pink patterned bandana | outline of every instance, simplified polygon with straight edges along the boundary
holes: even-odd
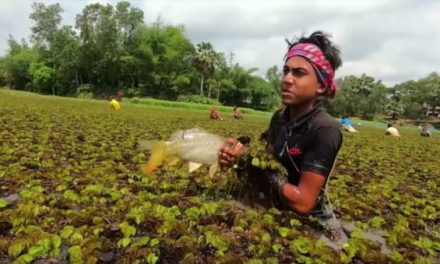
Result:
[[[332,98],[334,97],[337,89],[337,85],[334,78],[335,76],[335,72],[330,62],[326,58],[320,48],[313,44],[309,43],[299,43],[290,48],[288,52],[285,57],[285,62],[286,61],[295,56],[300,56],[306,58],[311,64],[314,68],[321,82],[325,85],[329,92],[329,96]]]

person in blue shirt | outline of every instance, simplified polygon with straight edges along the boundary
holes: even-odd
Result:
[[[341,120],[341,123],[343,127],[346,131],[353,132],[359,132],[351,125],[353,125],[351,120],[350,120],[348,116],[343,116]]]
[[[341,120],[341,124],[344,125],[348,125],[352,126],[352,121],[347,117],[349,116],[343,116]]]

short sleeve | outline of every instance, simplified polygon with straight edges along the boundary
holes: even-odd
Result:
[[[302,165],[300,171],[311,171],[322,175],[326,177],[330,174],[338,152],[342,144],[342,133],[339,129],[332,127],[324,127],[317,130],[311,145],[305,153]]]

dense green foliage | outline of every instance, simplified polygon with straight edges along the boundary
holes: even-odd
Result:
[[[436,73],[431,73],[425,78],[415,81],[411,80],[391,87],[386,87],[380,80],[376,80],[372,77],[365,74],[359,77],[349,75],[338,80],[340,90],[333,101],[325,103],[328,109],[333,115],[340,115],[357,116],[368,119],[372,119],[378,115],[387,115],[396,119],[400,117],[404,117],[414,119],[425,118],[428,110],[433,111],[436,107],[440,108],[440,76]],[[438,108],[436,113],[439,114]]]
[[[232,61],[233,54],[224,54],[216,51],[212,43],[204,42],[195,44],[186,36],[184,26],[168,25],[159,20],[149,25],[145,25],[143,11],[127,2],[119,2],[115,6],[96,3],[85,6],[81,13],[77,15],[75,26],[61,25],[61,17],[63,10],[60,4],[47,5],[35,2],[30,17],[33,22],[29,44],[23,40],[20,44],[11,36],[9,40],[9,49],[6,55],[0,59],[0,85],[6,85],[14,89],[24,90],[53,95],[103,98],[112,95],[121,89],[129,97],[152,97],[161,99],[200,102],[220,103],[231,106],[237,105],[260,110],[272,110],[280,104],[279,98],[281,74],[277,66],[268,68],[265,78],[254,75],[256,69],[246,69]],[[440,106],[440,77],[434,72],[427,77],[416,81],[411,80],[388,88],[378,80],[364,74],[360,76],[346,76],[339,80],[341,89],[333,103],[326,104],[330,112],[335,115],[353,115],[371,119],[380,113],[395,117],[422,118],[428,111]]]
[[[168,25],[158,20],[150,25],[144,24],[144,15],[143,11],[127,2],[120,2],[116,5],[88,4],[77,17],[74,26],[60,24],[63,10],[59,4],[46,5],[41,3],[34,3],[30,17],[33,22],[29,44],[24,40],[20,43],[10,36],[8,53],[0,59],[0,85],[6,85],[10,88],[54,95],[104,98],[123,90],[127,97],[150,97],[168,100],[217,103],[232,106],[236,105],[261,110],[272,110],[279,106],[279,100],[281,73],[277,66],[268,68],[265,78],[254,75],[256,69],[245,69],[232,60],[234,54],[224,54],[216,51],[212,43],[204,42],[195,44],[186,36],[184,26]],[[414,80],[388,87],[368,75],[342,77],[338,80],[340,88],[335,100],[325,102],[328,109],[333,115],[350,115],[371,119],[380,114],[394,117],[421,118],[426,116],[427,111],[440,107],[440,78],[435,72],[420,80]]]
[[[205,104],[196,101],[195,103],[183,101],[184,102],[178,102],[165,100],[161,100],[148,98],[132,98],[127,101],[141,107],[141,106],[157,108],[158,107],[175,108],[174,111],[178,111],[185,110],[194,112],[195,111],[202,111],[207,117],[210,112],[212,105],[216,105],[218,103]],[[240,108],[242,113],[246,115],[251,115],[270,116],[270,112],[259,111],[249,108]],[[219,105],[221,106],[216,106],[216,108],[222,116],[232,116],[234,112],[233,107]]]
[[[2,143],[0,147],[0,262],[27,263],[38,260],[77,263],[181,263],[426,263],[437,263],[440,257],[440,196],[438,190],[440,171],[438,164],[440,145],[437,133],[431,138],[420,137],[417,130],[401,130],[402,138],[391,138],[384,135],[384,129],[357,127],[359,134],[345,134],[344,143],[330,181],[329,192],[339,217],[348,221],[355,221],[355,228],[341,251],[335,251],[316,237],[311,226],[313,219],[301,217],[286,211],[241,208],[230,201],[229,188],[236,180],[235,175],[228,171],[218,172],[212,180],[208,175],[208,167],[189,175],[186,165],[166,166],[152,174],[146,176],[141,169],[150,154],[137,148],[139,139],[166,139],[176,130],[198,126],[224,136],[250,135],[253,149],[262,148],[258,140],[260,133],[268,126],[269,118],[255,116],[238,121],[230,117],[222,121],[210,121],[205,113],[134,107],[123,102],[122,111],[110,112],[108,102],[43,96],[0,89],[0,118]],[[390,251],[386,256],[375,242],[362,236],[367,227],[382,230]]]
[[[197,95],[220,102],[226,105],[238,105],[257,109],[272,110],[279,102],[276,92],[269,82],[260,77],[253,75],[254,70],[247,70],[230,60],[225,59],[229,55],[217,52],[209,42],[194,44],[187,37],[183,26],[168,25],[159,20],[150,25],[144,24],[144,12],[126,2],[119,2],[115,7],[98,3],[87,5],[77,17],[75,26],[61,25],[61,15],[63,10],[59,4],[46,5],[41,3],[34,3],[30,17],[33,22],[31,40],[31,45],[25,42],[19,43],[11,36],[9,40],[9,51],[0,61],[0,85],[7,85],[11,88],[55,95],[88,97],[92,96],[100,98],[112,95],[121,89],[129,97],[135,96],[139,97],[146,96],[175,101],[180,96]]]

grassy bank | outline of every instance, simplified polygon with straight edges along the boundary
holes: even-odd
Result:
[[[212,105],[192,103],[186,102],[179,102],[173,101],[161,100],[150,98],[132,98],[127,100],[130,103],[136,105],[144,105],[152,107],[161,107],[170,108],[185,109],[193,111],[202,111],[209,112],[212,106]],[[243,115],[253,115],[266,116],[272,114],[269,112],[260,111],[248,108],[241,108]],[[227,106],[220,106],[216,105],[215,107],[223,114],[233,114],[233,107]]]

